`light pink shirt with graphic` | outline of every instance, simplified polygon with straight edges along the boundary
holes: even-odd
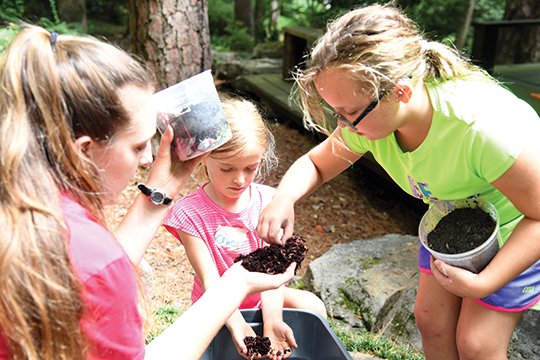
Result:
[[[178,239],[182,241],[178,234],[178,230],[201,239],[205,244],[215,264],[220,276],[233,264],[236,257],[250,253],[265,245],[264,241],[257,236],[256,229],[261,212],[271,199],[275,191],[272,187],[253,183],[247,191],[250,191],[250,199],[248,207],[237,213],[230,212],[221,208],[207,196],[203,189],[207,184],[175,203],[163,223],[166,229]],[[259,307],[260,295],[255,293],[245,299],[239,308],[244,309]],[[193,304],[205,292],[200,280],[195,273],[192,294]]]

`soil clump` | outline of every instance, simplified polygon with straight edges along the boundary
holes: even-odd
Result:
[[[271,340],[267,337],[262,337],[258,335],[254,337],[250,336],[246,336],[244,339],[244,343],[247,348],[247,356],[257,355],[262,356],[266,355],[270,352],[271,344]]]
[[[305,241],[299,236],[294,235],[287,240],[284,246],[274,244],[260,248],[247,255],[241,255],[236,258],[234,262],[242,261],[242,266],[248,270],[254,272],[260,272],[270,274],[279,274],[285,272],[285,271],[291,263],[296,262],[297,266],[295,272],[300,268],[308,249],[305,245]]]

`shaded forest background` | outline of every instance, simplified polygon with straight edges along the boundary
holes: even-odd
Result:
[[[211,67],[212,63],[212,50],[240,52],[244,57],[252,57],[257,47],[270,46],[281,41],[283,27],[291,26],[323,28],[328,21],[357,6],[388,1],[364,0],[201,0],[116,0],[0,0],[0,52],[17,30],[17,24],[21,21],[38,24],[61,33],[87,33],[105,38],[116,43],[147,61],[156,74],[160,87],[166,87]],[[393,3],[403,8],[408,15],[416,21],[428,37],[451,44],[470,55],[474,30],[471,24],[478,21],[497,21],[505,19],[540,19],[540,0],[394,0]],[[513,63],[517,57],[522,62],[540,62],[540,26],[508,30],[507,34],[501,34],[507,54],[501,49],[498,63]]]

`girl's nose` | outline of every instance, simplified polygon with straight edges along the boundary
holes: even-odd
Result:
[[[150,165],[153,161],[152,148],[150,142],[149,142],[146,147],[141,156],[139,160],[139,166],[146,166]]]
[[[240,175],[237,175],[234,179],[235,184],[239,185],[243,185],[245,181],[245,178],[243,174],[238,174]]]

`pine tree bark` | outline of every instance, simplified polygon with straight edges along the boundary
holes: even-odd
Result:
[[[129,26],[131,39],[132,51],[147,62],[147,66],[155,73],[159,89],[167,87],[210,68],[212,63],[210,48],[210,39],[208,19],[208,0],[129,0],[130,22]]]

